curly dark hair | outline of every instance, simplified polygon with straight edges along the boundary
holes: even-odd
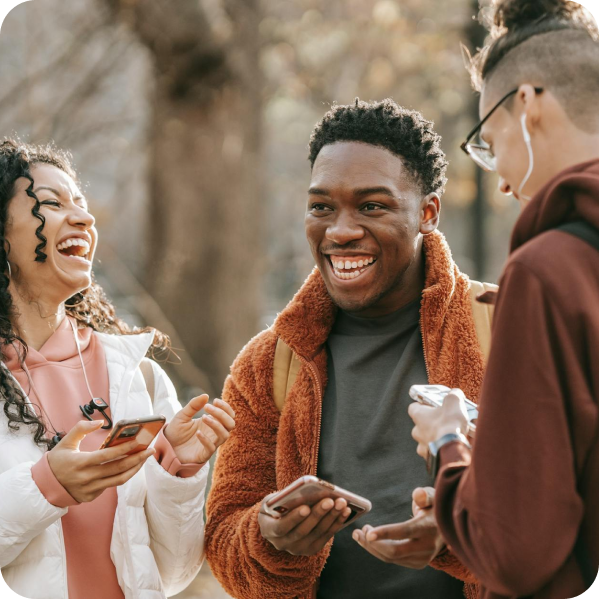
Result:
[[[326,145],[344,141],[357,141],[385,148],[402,159],[406,167],[420,186],[424,194],[435,192],[442,195],[447,181],[445,175],[448,163],[445,155],[440,146],[441,138],[433,129],[434,123],[425,119],[421,113],[401,107],[395,101],[388,99],[378,102],[367,103],[356,98],[354,103],[349,105],[334,105],[314,128],[309,142],[309,160],[312,168],[321,149]]]
[[[24,178],[31,182],[25,193],[35,201],[31,214],[41,222],[35,233],[40,242],[35,249],[35,261],[44,262],[48,256],[44,253],[46,239],[43,234],[45,219],[39,211],[40,203],[33,189],[34,182],[30,169],[37,164],[48,164],[60,169],[77,181],[76,173],[72,167],[69,154],[52,146],[34,146],[6,138],[0,145],[0,262],[3,266],[0,271],[0,350],[3,363],[0,367],[0,397],[9,428],[16,431],[24,424],[31,429],[35,443],[48,451],[56,442],[48,437],[46,424],[41,414],[34,413],[21,388],[5,366],[6,358],[4,348],[11,345],[17,349],[20,365],[24,363],[27,353],[27,345],[13,327],[14,307],[9,288],[10,279],[7,275],[10,245],[5,236],[9,205],[15,195],[17,179]],[[115,309],[105,296],[100,286],[93,280],[91,286],[66,301],[65,306],[66,314],[74,318],[80,325],[111,334],[131,335],[155,330],[151,328],[133,329],[115,315]],[[156,330],[154,340],[149,352],[167,351],[170,346],[168,337]]]

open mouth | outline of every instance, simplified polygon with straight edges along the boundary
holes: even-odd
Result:
[[[85,239],[74,237],[75,238],[70,238],[57,245],[56,248],[61,255],[70,258],[81,259],[90,262],[90,254],[91,248],[89,243]]]
[[[376,257],[367,255],[353,256],[345,256],[327,255],[328,259],[335,277],[342,280],[353,280],[363,275],[377,261]]]

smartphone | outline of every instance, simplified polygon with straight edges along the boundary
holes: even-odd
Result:
[[[147,449],[153,440],[164,426],[166,419],[164,415],[159,415],[127,420],[120,420],[114,426],[111,432],[106,438],[100,448],[103,449],[120,445],[134,439],[136,440],[137,444],[127,452],[127,456]]]
[[[370,501],[360,496],[345,490],[315,476],[307,475],[301,477],[271,497],[264,505],[264,512],[275,518],[280,518],[301,505],[313,506],[323,499],[328,498],[336,499],[341,498],[346,499],[351,512],[343,527],[352,523],[371,510],[372,506]]]
[[[443,403],[444,398],[451,390],[449,387],[441,385],[413,385],[410,389],[409,394],[411,398],[422,404],[434,407],[440,407]],[[468,435],[473,436],[476,430],[476,425],[472,422],[478,419],[478,409],[477,405],[466,398],[466,408],[469,420]]]

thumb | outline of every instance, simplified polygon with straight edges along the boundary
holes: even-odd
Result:
[[[186,406],[179,411],[178,415],[182,415],[185,416],[187,420],[191,420],[195,414],[201,410],[208,402],[209,396],[205,394],[192,398],[186,405]]]
[[[103,420],[97,420],[91,421],[81,420],[70,430],[60,442],[57,447],[68,449],[78,450],[81,442],[85,436],[99,429],[103,424]]]
[[[421,509],[425,509],[433,506],[434,502],[435,493],[435,489],[431,487],[424,487],[415,489],[412,496],[414,504]]]

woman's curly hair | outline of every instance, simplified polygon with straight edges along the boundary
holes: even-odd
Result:
[[[30,169],[37,164],[48,164],[61,170],[77,181],[76,173],[72,167],[69,154],[52,146],[34,146],[6,138],[0,145],[0,265],[0,350],[3,364],[0,368],[0,401],[10,429],[17,431],[24,425],[29,427],[33,434],[34,442],[41,447],[50,450],[56,443],[48,437],[46,424],[41,416],[34,412],[23,391],[4,364],[7,359],[3,349],[10,345],[18,349],[19,361],[22,366],[27,354],[27,345],[14,329],[13,324],[15,310],[9,288],[10,280],[8,262],[11,246],[6,238],[6,229],[9,206],[15,195],[17,179],[26,178],[30,183],[25,193],[33,199],[32,215],[40,221],[35,233],[40,243],[36,246],[34,261],[45,262],[47,256],[44,251],[47,241],[43,234],[45,219],[39,211],[40,203],[33,189],[34,182]],[[65,304],[66,315],[73,317],[81,326],[89,327],[96,331],[112,334],[131,335],[155,330],[151,328],[133,329],[115,315],[115,309],[106,297],[101,287],[93,280],[91,286],[67,300]],[[168,337],[156,330],[154,340],[149,352],[153,353],[168,350],[170,345]]]

